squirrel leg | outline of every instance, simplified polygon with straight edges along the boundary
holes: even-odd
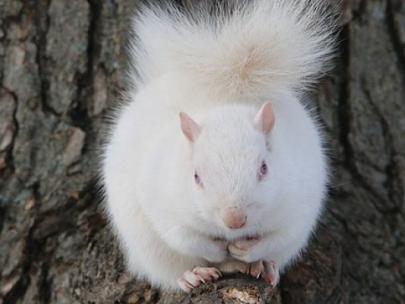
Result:
[[[234,259],[230,259],[218,265],[218,268],[224,273],[237,273],[237,272],[250,275],[255,278],[257,279],[265,274],[265,268],[264,263],[263,261],[259,261],[251,263],[248,263]]]
[[[221,272],[226,274],[239,273],[237,272],[246,274],[249,273],[249,266],[247,263],[231,258],[219,263],[214,264]]]

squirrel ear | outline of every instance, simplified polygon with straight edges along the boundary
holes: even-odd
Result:
[[[273,128],[274,127],[275,119],[272,107],[272,105],[270,102],[266,102],[260,109],[258,113],[255,118],[254,123],[257,129],[261,131],[265,134],[269,134]]]
[[[181,128],[183,133],[187,138],[190,142],[194,142],[198,135],[199,135],[201,128],[192,118],[185,113],[180,111],[179,116],[180,116]]]

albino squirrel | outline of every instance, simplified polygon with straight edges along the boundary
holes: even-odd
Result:
[[[335,51],[336,16],[325,0],[272,0],[230,1],[195,1],[194,7],[178,9],[173,5],[143,6],[134,19],[133,30],[136,34],[130,48],[131,62],[137,70],[128,72],[130,84],[126,94],[127,101],[116,113],[104,151],[102,171],[107,213],[121,246],[130,273],[164,289],[189,291],[205,282],[217,280],[223,273],[241,271],[265,280],[274,287],[278,282],[280,272],[300,255],[312,233],[320,215],[327,190],[328,170],[320,129],[312,113],[302,102],[304,91],[328,70]]]

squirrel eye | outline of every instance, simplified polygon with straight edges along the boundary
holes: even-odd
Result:
[[[202,184],[201,179],[197,172],[195,172],[194,175],[194,179],[196,184],[201,186]]]
[[[268,169],[267,165],[265,161],[263,161],[261,165],[260,170],[258,175],[258,179],[260,180],[268,173]]]

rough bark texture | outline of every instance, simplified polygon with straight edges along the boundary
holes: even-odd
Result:
[[[214,285],[204,287],[190,295],[171,295],[153,290],[145,283],[133,281],[125,274],[122,259],[102,214],[95,184],[96,168],[96,143],[101,140],[101,125],[108,106],[112,105],[122,85],[125,68],[124,48],[130,15],[136,0],[0,0],[0,303],[313,303],[405,303],[405,77],[405,3],[400,0],[352,0],[345,3],[345,25],[340,37],[341,51],[334,74],[322,82],[318,97],[318,108],[327,133],[335,171],[331,195],[318,232],[304,258],[284,275],[279,288],[272,290],[262,282],[240,277],[226,279]]]

